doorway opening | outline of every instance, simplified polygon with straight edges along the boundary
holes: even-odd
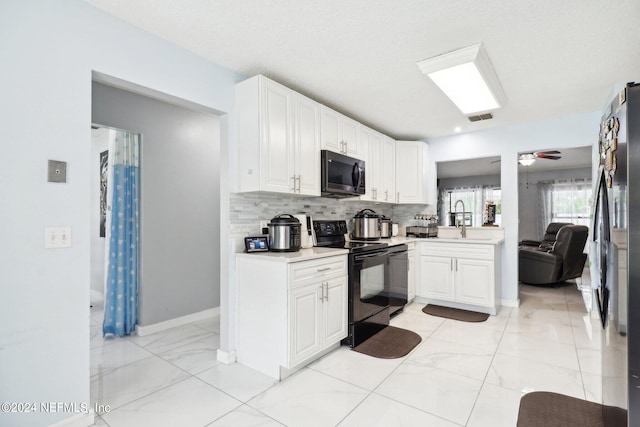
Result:
[[[182,102],[168,95],[163,97],[156,93],[134,92],[137,87],[120,81],[117,86],[111,80],[101,79],[92,83],[92,122],[111,128],[127,129],[145,136],[140,153],[141,180],[140,185],[140,270],[138,334],[126,340],[103,340],[100,326],[91,319],[91,402],[110,404],[122,403],[123,395],[108,385],[120,384],[117,379],[125,375],[135,384],[145,385],[145,379],[136,380],[136,375],[145,372],[144,365],[151,364],[166,366],[167,353],[178,351],[175,345],[180,340],[207,341],[193,351],[206,353],[196,357],[199,363],[215,363],[220,340],[220,322],[206,321],[220,312],[220,117],[206,106],[199,109],[187,101]],[[200,319],[212,330],[201,327],[192,334],[178,333],[180,328],[188,327],[190,322]],[[144,335],[156,333],[173,333],[174,341],[168,339],[153,341]]]
[[[518,276],[521,283],[543,283],[542,278],[533,275],[531,265],[535,265],[537,255],[541,252],[550,257],[550,253],[560,257],[560,252],[554,252],[555,240],[562,225],[590,226],[590,218],[592,202],[592,146],[565,148],[535,152],[520,153],[518,157],[518,212],[519,218],[518,241]],[[583,270],[583,276],[571,280],[580,288],[589,286],[589,276],[588,261],[582,268],[576,267],[575,263],[564,265],[564,261],[570,262],[562,256],[564,271]],[[557,276],[560,280],[567,275],[557,275],[552,272],[544,281],[554,281]],[[589,249],[588,245],[577,249],[580,253],[588,253]],[[568,243],[564,241],[558,246],[563,249]],[[583,255],[578,254],[571,258],[582,259]],[[542,274],[539,269],[534,268],[535,274]],[[578,241],[573,233],[571,242]],[[558,283],[547,285],[558,287]],[[522,298],[521,289],[518,297]]]

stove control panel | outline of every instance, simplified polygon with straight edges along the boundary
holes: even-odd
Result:
[[[348,232],[347,227],[346,221],[342,220],[325,220],[327,221],[319,220],[313,220],[313,227],[317,237],[330,236],[342,236]]]

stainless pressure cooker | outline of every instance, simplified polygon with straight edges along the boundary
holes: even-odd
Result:
[[[299,220],[292,215],[288,214],[280,214],[273,218],[269,224],[268,222],[269,238],[269,250],[279,252],[294,252],[299,251],[301,244],[301,225]]]
[[[382,214],[380,220],[381,238],[391,238],[392,236],[392,220],[388,217]]]
[[[354,230],[352,235],[352,239],[357,240],[378,240],[381,236],[381,216],[370,209],[363,209],[354,216]]]

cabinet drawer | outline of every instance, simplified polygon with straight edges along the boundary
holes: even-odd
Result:
[[[347,255],[340,255],[309,261],[300,262],[291,264],[289,268],[289,288],[293,288],[307,283],[311,281],[317,281],[329,277],[341,275],[347,275]]]
[[[492,260],[494,259],[495,245],[477,244],[451,243],[420,242],[420,255],[460,258]]]

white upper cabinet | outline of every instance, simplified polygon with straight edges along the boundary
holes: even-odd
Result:
[[[382,166],[380,192],[381,200],[387,202],[392,203],[396,201],[396,193],[397,189],[396,178],[396,154],[395,147],[396,141],[386,136],[382,135],[381,164]]]
[[[263,76],[255,76],[236,85],[236,106],[238,161],[238,192],[260,191],[319,196],[320,190],[320,104],[305,97]]]
[[[360,149],[364,146],[368,147],[365,158],[366,164],[366,194],[359,199],[363,200],[394,203],[395,199],[395,141],[388,137],[364,126],[360,126],[359,133]]]
[[[431,164],[429,156],[429,145],[421,141],[396,141],[395,148],[395,157],[396,173],[395,178],[396,203],[403,204],[424,204],[435,205],[437,200],[437,195],[435,169]]]
[[[302,194],[316,196],[320,196],[320,181],[321,177],[320,162],[320,104],[297,93],[295,99],[295,138],[294,136],[295,167],[294,174],[297,180],[297,193]]]
[[[358,122],[323,105],[321,109],[321,147],[328,150],[350,156],[356,158],[363,159],[365,154],[363,149],[359,146],[358,131],[360,126]]]

